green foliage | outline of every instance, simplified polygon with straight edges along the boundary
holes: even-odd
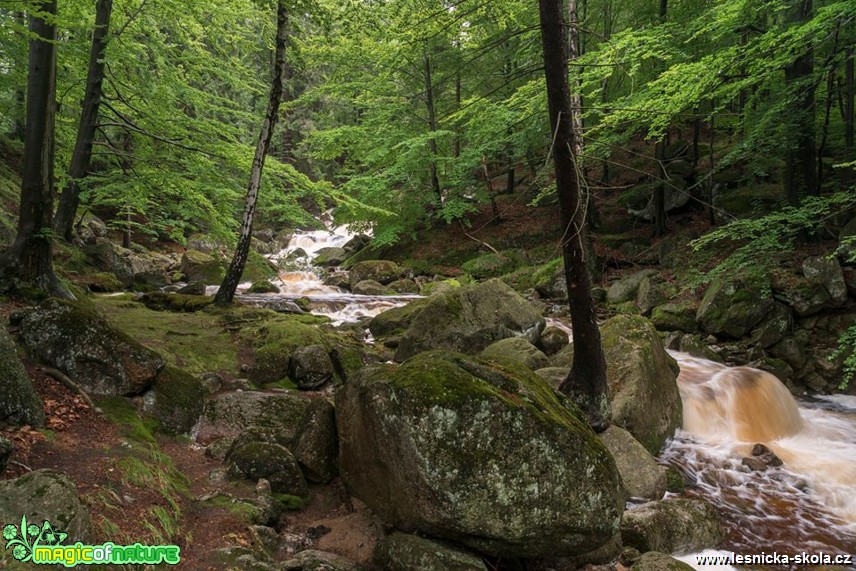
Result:
[[[844,357],[843,366],[843,376],[837,388],[842,391],[846,391],[850,386],[856,376],[856,326],[851,326],[839,337],[837,349],[829,356],[829,360],[834,360]]]

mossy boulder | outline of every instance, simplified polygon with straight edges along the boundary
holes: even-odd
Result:
[[[774,303],[771,292],[769,280],[763,277],[753,276],[737,276],[732,278],[715,280],[707,290],[697,312],[696,318],[703,330],[714,335],[738,339],[746,335],[773,309]]]
[[[693,567],[664,553],[652,551],[644,554],[632,565],[631,571],[694,571]]]
[[[379,282],[370,279],[366,279],[352,285],[351,289],[353,293],[358,295],[379,296],[394,293]]]
[[[809,257],[803,262],[802,267],[804,276],[811,282],[821,285],[829,294],[832,306],[838,306],[843,305],[847,300],[848,291],[841,266],[835,258],[824,256]]]
[[[757,325],[753,329],[750,333],[750,344],[766,349],[778,343],[793,331],[794,323],[793,315],[790,309],[785,305],[778,302],[774,302],[774,306],[768,315]]]
[[[351,255],[342,248],[336,247],[328,247],[318,250],[313,261],[314,265],[321,267],[326,267],[339,266]]]
[[[88,392],[95,395],[116,396],[128,396],[140,394],[153,385],[165,362],[159,354],[143,346],[111,325],[96,313],[74,302],[53,299],[49,299],[25,317],[21,326],[21,338],[30,353],[43,362],[64,372]]]
[[[520,267],[526,263],[526,257],[520,250],[512,250],[503,252],[486,254],[467,261],[461,265],[461,269],[466,273],[479,280],[499,277],[509,273]]]
[[[698,308],[693,302],[680,302],[678,303],[668,303],[655,307],[651,314],[650,320],[657,330],[670,332],[675,331],[690,333],[696,332],[698,328],[696,317]]]
[[[653,309],[663,304],[677,293],[677,288],[672,284],[666,281],[660,274],[644,277],[640,282],[637,290],[636,299],[636,304],[642,315],[650,315]]]
[[[126,287],[133,283],[134,272],[129,258],[132,252],[114,244],[108,238],[96,238],[92,244],[86,244],[83,248],[88,264],[103,272],[112,274]]]
[[[419,286],[413,279],[406,278],[402,279],[396,280],[388,284],[388,289],[393,292],[399,294],[418,294],[420,290]]]
[[[70,477],[59,471],[42,469],[34,471],[16,479],[0,481],[0,521],[4,524],[20,524],[22,517],[26,516],[28,522],[41,526],[44,521],[49,521],[54,529],[68,534],[67,545],[78,541],[86,543],[92,538],[90,517],[86,507],[80,500],[75,484]],[[0,554],[0,568],[6,569],[11,562],[11,550],[6,550]]]
[[[536,347],[549,357],[556,354],[570,344],[569,334],[565,330],[552,326],[547,326],[537,342]]]
[[[201,380],[183,370],[168,365],[158,376],[154,386],[147,394],[144,400],[144,408],[145,412],[160,422],[160,428],[165,432],[171,434],[189,434],[200,418],[204,409],[205,401],[209,393]]]
[[[523,365],[532,370],[542,369],[550,365],[549,360],[545,354],[525,339],[518,337],[513,337],[498,341],[490,345],[481,352],[480,356],[485,359],[501,362],[506,361]]]
[[[461,281],[453,278],[433,281],[425,284],[420,288],[419,294],[426,297],[437,295],[441,295],[462,287]]]
[[[181,271],[188,282],[199,281],[211,285],[218,285],[222,282],[225,272],[224,266],[218,258],[211,254],[205,253],[198,250],[188,249],[183,255],[181,261]]]
[[[582,419],[577,409],[525,367],[498,364],[452,352],[434,351],[418,355],[399,366],[387,365],[365,369],[336,393],[336,414],[340,443],[340,473],[350,492],[363,501],[384,520],[405,532],[418,532],[458,542],[480,552],[497,556],[535,558],[591,551],[610,540],[617,531],[624,500],[615,461]]]
[[[156,252],[129,252],[126,256],[130,265],[132,276],[132,285],[137,288],[145,290],[161,288],[171,283],[170,272],[178,267],[175,259]]]
[[[349,275],[350,283],[352,287],[365,280],[372,280],[378,282],[384,286],[402,277],[406,274],[406,269],[391,261],[383,260],[369,260],[360,262],[351,267]]]
[[[477,556],[446,544],[413,535],[396,532],[380,540],[375,552],[374,562],[381,569],[388,571],[411,571],[415,570],[426,571],[487,571],[487,567],[481,559]]]
[[[786,285],[777,287],[777,291],[788,306],[793,309],[794,314],[798,317],[802,318],[814,315],[831,305],[831,298],[829,293],[823,285],[818,283],[813,283],[809,280],[802,277],[798,277],[788,282]]]
[[[300,552],[291,559],[282,563],[280,567],[283,571],[358,571],[362,568],[355,562],[336,554],[312,549],[308,549]]]
[[[471,354],[478,353],[494,342],[511,337],[521,337],[533,344],[537,342],[545,326],[545,321],[529,303],[505,283],[496,278],[474,286],[465,287],[442,294],[430,297],[402,336],[394,358],[398,361],[403,361],[421,352],[433,349],[445,349]]]
[[[252,442],[231,451],[226,457],[226,462],[230,476],[238,478],[242,477],[254,481],[264,478],[269,481],[273,492],[292,495],[306,499],[309,495],[308,487],[298,464],[292,453],[285,447],[278,444],[263,442]]]
[[[310,400],[298,394],[286,393],[270,393],[254,391],[225,393],[207,400],[197,432],[199,442],[208,443],[220,437],[236,437],[243,429],[253,426],[261,427],[276,435],[276,440],[281,443],[292,443],[297,434]]]
[[[637,272],[624,277],[613,283],[607,291],[607,302],[614,304],[618,304],[633,301],[635,301],[638,293],[639,287],[643,279],[654,276],[660,275],[656,270],[649,269]]]
[[[280,293],[280,289],[274,284],[267,280],[261,280],[252,284],[247,293],[259,294]]]
[[[637,548],[640,552],[655,551],[679,554],[689,553],[715,547],[725,538],[716,507],[703,500],[676,498],[647,503],[625,512],[621,527],[623,545]]]
[[[270,262],[267,258],[257,251],[251,249],[248,254],[247,260],[241,278],[243,281],[256,282],[273,278],[277,275],[278,268]],[[215,282],[219,285],[220,281]]]
[[[372,318],[369,323],[368,327],[373,336],[380,338],[389,336],[402,334],[410,325],[415,316],[419,314],[428,303],[428,299],[417,299],[403,306],[387,310]]]
[[[192,295],[180,293],[148,292],[142,295],[140,302],[144,304],[147,308],[157,311],[191,312],[195,312],[210,306],[213,302],[213,298],[202,295]]]
[[[324,399],[316,399],[309,404],[299,426],[297,435],[292,450],[309,482],[325,484],[330,482],[338,473],[338,437],[335,420],[335,411],[332,403]]]
[[[547,382],[549,386],[558,391],[559,387],[570,374],[570,367],[546,367],[535,371],[537,375]]]
[[[652,500],[658,500],[662,498],[666,491],[667,480],[665,467],[659,466],[653,456],[627,431],[617,426],[613,425],[598,436],[613,456],[622,478],[623,485],[628,497]]]
[[[289,365],[289,377],[300,389],[307,390],[316,389],[325,383],[333,379],[335,373],[333,363],[324,345],[317,344],[298,348],[293,351]]]
[[[35,427],[43,427],[45,423],[45,418],[41,403],[30,378],[19,359],[16,346],[5,327],[0,327],[0,425],[8,424],[17,426],[28,425]]]
[[[672,437],[682,422],[682,406],[677,386],[676,377],[679,370],[676,362],[666,352],[656,330],[650,322],[642,317],[624,315],[610,319],[601,327],[603,348],[607,365],[607,373],[614,423],[630,432],[652,454],[657,454],[668,438]]]
[[[313,345],[324,344],[327,339],[325,333],[308,323],[303,322],[299,316],[285,316],[280,319],[266,322],[259,327],[243,330],[242,334],[253,347],[254,355],[254,363],[250,373],[250,378],[254,383],[264,384],[276,382],[288,376],[293,352],[298,348]]]

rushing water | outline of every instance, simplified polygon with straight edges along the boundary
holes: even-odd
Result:
[[[768,373],[747,367],[731,367],[679,353],[672,353],[681,367],[678,382],[683,404],[684,428],[667,446],[660,459],[680,470],[695,484],[687,490],[687,495],[703,498],[715,504],[722,515],[727,534],[722,549],[749,554],[763,551],[793,554],[807,552],[856,554],[856,397],[827,397],[797,402],[778,379]],[[785,464],[781,467],[754,473],[742,465],[742,458],[749,456],[755,443],[765,443]]]

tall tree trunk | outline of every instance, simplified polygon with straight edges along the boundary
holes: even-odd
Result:
[[[852,151],[854,148],[854,98],[856,95],[856,86],[854,86],[854,48],[849,46],[846,50],[845,73],[845,115],[844,119],[845,125],[845,136],[846,148]]]
[[[26,97],[26,93],[24,87],[20,85],[15,88],[15,100],[16,112],[11,136],[18,140],[23,140],[25,136]],[[22,28],[26,22],[26,15],[21,11],[15,12],[15,16]]]
[[[262,174],[266,157],[271,146],[278,117],[284,87],[283,82],[286,75],[286,46],[288,35],[288,12],[284,0],[277,0],[277,26],[275,59],[272,83],[266,114],[262,123],[261,130],[252,165],[246,198],[240,234],[235,253],[221,285],[213,301],[218,304],[228,304],[232,302],[246,264],[251,244],[254,216]]]
[[[551,128],[555,135],[554,162],[563,231],[562,248],[575,350],[571,371],[559,389],[577,403],[586,414],[590,425],[598,432],[607,429],[611,415],[606,378],[606,367],[585,258],[582,238],[585,230],[579,187],[573,154],[575,146],[563,25],[562,0],[539,0],[540,21]]]
[[[813,51],[809,46],[806,51],[785,69],[785,80],[792,102],[790,113],[790,131],[793,137],[786,153],[785,190],[790,204],[797,206],[805,195],[817,195],[815,127],[815,101],[814,84],[811,80],[814,72]],[[807,21],[811,16],[812,0],[794,0],[790,16],[791,21],[796,23]]]
[[[53,201],[53,168],[56,74],[56,31],[54,22],[57,11],[57,0],[46,0],[36,4],[29,22],[30,33],[28,66],[27,107],[23,172],[17,236],[11,247],[0,258],[4,288],[36,287],[50,294],[74,299],[54,274],[52,261],[51,225]]]
[[[105,66],[104,54],[106,49],[110,18],[112,10],[112,0],[97,0],[95,26],[93,30],[88,74],[77,137],[70,164],[69,179],[61,195],[54,222],[54,231],[68,242],[72,239],[74,219],[80,202],[80,182],[88,173],[91,161],[93,144],[98,123],[98,115],[102,97],[102,88]]]
[[[667,139],[667,134],[655,144],[655,157],[657,160],[660,171],[658,175],[662,177],[660,184],[656,185],[654,189],[654,224],[653,235],[657,237],[663,236],[667,233],[666,220],[665,197],[665,188],[667,176],[665,165],[665,149],[668,144]],[[659,0],[659,17],[661,22],[665,22],[668,8],[668,0]]]
[[[460,111],[462,102],[462,79],[460,70],[457,70],[455,78],[455,95],[456,109]],[[461,132],[460,128],[456,128],[456,131],[454,145],[454,158],[459,158],[461,153],[461,147],[462,143],[461,136]]]
[[[428,115],[428,126],[430,133],[434,134],[437,130],[437,125],[432,76],[432,71],[430,57],[426,51],[423,58],[423,74],[426,93],[426,103]],[[442,205],[442,192],[440,184],[436,160],[438,152],[436,139],[432,137],[429,140],[430,162],[430,171],[431,183],[434,194],[436,195],[438,207]]]

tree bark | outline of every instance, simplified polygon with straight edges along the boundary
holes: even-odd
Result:
[[[849,151],[854,149],[854,97],[856,94],[856,88],[854,85],[854,48],[849,46],[846,50],[845,71],[845,115],[844,119],[845,127],[845,139],[846,147]]]
[[[254,216],[265,160],[272,143],[274,132],[278,119],[279,109],[284,88],[283,84],[286,73],[286,46],[288,35],[288,12],[284,0],[277,0],[277,27],[274,72],[267,110],[261,128],[259,140],[255,151],[246,198],[240,234],[235,253],[221,285],[213,301],[218,304],[230,304],[233,300],[247,261],[251,244]]]
[[[539,0],[540,20],[551,128],[555,136],[553,155],[563,231],[562,248],[575,350],[571,371],[559,389],[581,407],[593,429],[597,431],[605,430],[609,426],[610,408],[606,378],[606,365],[601,343],[583,245],[584,223],[574,152],[575,146],[563,26],[562,0]]]
[[[667,177],[667,173],[665,167],[665,149],[668,144],[667,139],[668,135],[664,135],[655,145],[655,157],[657,160],[660,171],[658,174],[661,178],[660,184],[656,185],[654,189],[654,224],[653,235],[656,237],[664,236],[667,232],[665,202],[665,188]],[[668,0],[659,0],[659,17],[661,22],[665,22],[668,8]]]
[[[426,93],[426,103],[428,115],[428,124],[429,132],[433,134],[437,131],[437,125],[432,76],[432,71],[430,57],[426,51],[423,58],[423,75]],[[436,195],[438,207],[442,205],[442,192],[439,179],[436,159],[438,152],[436,139],[432,137],[429,140],[430,162],[430,172],[431,184],[434,194]]]
[[[0,258],[0,266],[5,289],[37,288],[50,294],[73,299],[73,295],[61,284],[53,270],[51,230],[53,199],[53,169],[56,74],[56,31],[54,22],[57,10],[57,0],[46,0],[36,4],[29,23],[31,37],[29,44],[26,124],[24,142],[24,160],[17,236],[11,247]]]
[[[812,49],[807,47],[806,52],[785,68],[785,80],[792,102],[790,113],[792,139],[786,154],[785,185],[786,194],[791,205],[798,206],[804,196],[817,194],[815,126],[815,100],[814,85],[811,80],[814,70]],[[794,5],[790,16],[791,22],[804,22],[810,18],[812,7],[812,0],[794,0]]]
[[[102,97],[102,86],[104,77],[105,63],[104,55],[106,50],[112,6],[112,0],[97,0],[95,25],[92,37],[88,74],[80,120],[69,170],[69,180],[61,195],[54,222],[54,231],[68,242],[72,239],[74,219],[80,202],[80,182],[88,173],[91,161],[93,144],[97,127],[98,115]]]
[[[25,134],[26,97],[25,89],[21,86],[15,88],[15,97],[16,113],[12,132],[11,136],[17,140],[23,141]],[[26,15],[22,12],[15,12],[15,16],[22,28],[26,23]]]

